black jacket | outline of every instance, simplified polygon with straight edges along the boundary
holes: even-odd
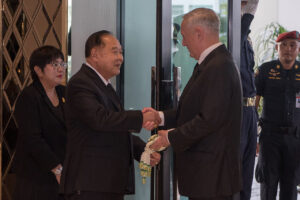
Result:
[[[60,85],[56,87],[56,89],[59,99],[59,103],[62,108],[60,114],[56,111],[46,94],[39,80],[35,82],[23,90],[16,104],[15,114],[17,123],[19,127],[19,132],[15,160],[15,165],[17,176],[17,184],[15,194],[16,192],[17,199],[27,200],[38,199],[55,199],[55,195],[58,196],[58,185],[55,177],[51,170],[64,161],[66,140],[66,130],[63,113],[63,109],[65,100],[65,87]]]
[[[140,132],[143,120],[141,111],[124,111],[115,92],[108,89],[98,75],[92,69],[85,65],[83,65],[80,70],[71,79],[68,84],[67,89],[66,118],[68,133],[68,138],[67,151],[61,183],[61,193],[70,194],[78,190],[85,191],[113,193],[125,194],[134,192],[134,167],[133,158],[139,159],[145,145],[144,142],[137,137],[132,135],[129,131]]]
[[[242,95],[239,73],[230,54],[223,44],[211,52],[200,65],[196,65],[193,74],[183,92],[179,102],[178,109],[164,112],[165,118],[166,128],[176,127],[177,128],[169,133],[169,140],[176,154],[176,161],[175,165],[178,176],[179,192],[183,195],[191,197],[206,198],[229,196],[239,191],[241,187],[240,170],[240,157],[239,153],[240,137],[242,100],[241,99]]]

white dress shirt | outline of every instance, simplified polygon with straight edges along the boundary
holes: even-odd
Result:
[[[85,64],[94,71],[95,71],[95,72],[100,78],[104,83],[106,86],[112,82],[110,80],[106,80],[98,71],[87,62]]]

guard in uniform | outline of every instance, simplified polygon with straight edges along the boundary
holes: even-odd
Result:
[[[243,90],[243,115],[241,135],[241,145],[240,149],[242,164],[242,168],[243,188],[240,194],[240,200],[250,200],[251,196],[251,190],[253,179],[253,175],[255,160],[256,149],[257,139],[257,114],[255,106],[255,97],[256,93],[254,75],[254,53],[252,47],[251,41],[249,37],[250,30],[250,26],[257,8],[258,0],[242,0],[241,9],[242,16],[241,23],[241,56],[240,71]]]
[[[297,168],[299,167],[300,153],[300,64],[296,59],[299,53],[300,48],[299,39],[300,41],[299,32],[293,31],[280,34],[277,39],[276,48],[278,52],[279,60],[268,62],[259,67],[258,73],[255,79],[257,91],[257,99],[256,104],[258,104],[260,97],[263,97],[262,128],[260,139],[260,149],[262,165],[263,182],[261,184],[261,200],[276,200],[278,182],[280,187],[280,200],[297,200],[297,192],[296,188],[297,182]]]

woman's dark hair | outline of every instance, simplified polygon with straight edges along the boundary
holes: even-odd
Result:
[[[60,50],[55,47],[47,45],[48,46],[43,46],[38,48],[34,50],[30,57],[29,64],[31,72],[32,78],[34,81],[39,80],[39,79],[34,70],[35,65],[36,66],[40,68],[43,71],[46,65],[59,58],[61,58],[63,61],[64,59],[63,53]]]
[[[97,46],[104,45],[105,45],[103,41],[102,42],[102,37],[106,35],[112,35],[112,33],[106,30],[104,30],[96,32],[91,35],[90,35],[85,44],[85,56],[86,58],[90,56],[91,52],[91,49]]]

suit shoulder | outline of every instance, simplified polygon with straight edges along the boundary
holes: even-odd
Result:
[[[19,97],[19,99],[22,98],[28,98],[32,100],[33,100],[37,93],[38,93],[36,89],[33,85],[34,84],[30,84],[30,85],[23,89]]]

